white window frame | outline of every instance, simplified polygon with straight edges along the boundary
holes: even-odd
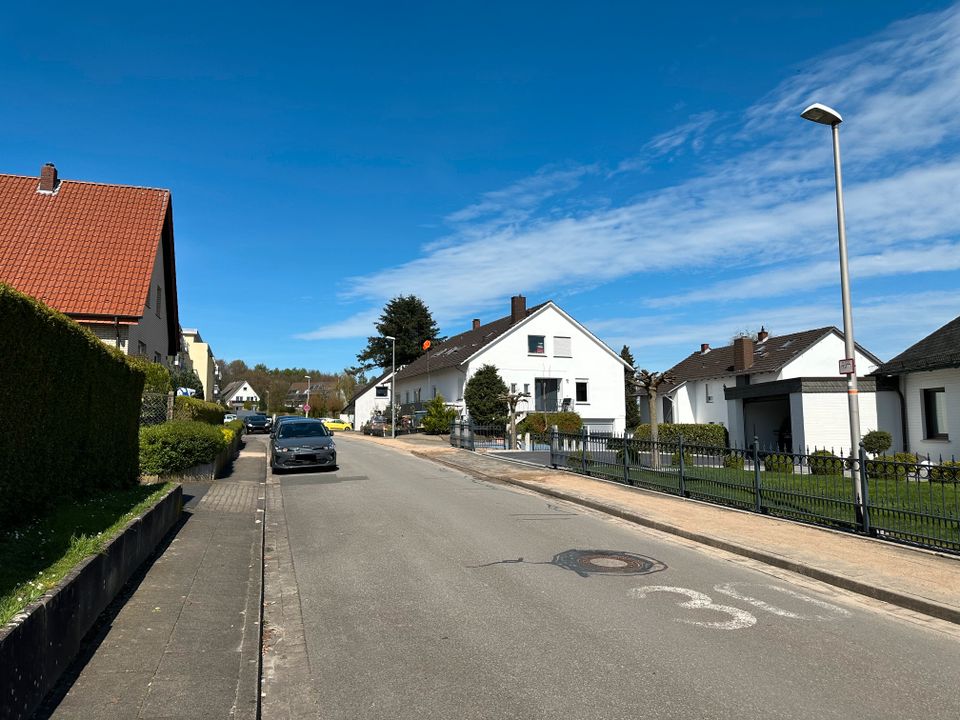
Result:
[[[585,378],[577,378],[575,381],[575,390],[574,395],[576,405],[589,405],[590,401],[589,380]],[[579,386],[583,384],[586,399],[581,401],[579,398]]]

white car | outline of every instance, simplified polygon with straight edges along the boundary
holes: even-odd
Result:
[[[237,420],[237,415],[233,413],[225,413],[223,421],[224,423],[228,423],[232,421]]]

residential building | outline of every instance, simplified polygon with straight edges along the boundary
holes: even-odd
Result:
[[[341,393],[335,381],[323,380],[311,380],[308,387],[307,381],[291,383],[284,400],[284,406],[290,408],[301,409],[310,397],[319,396],[331,399],[335,397],[340,399]]]
[[[260,397],[248,382],[243,380],[230,383],[221,391],[221,403],[228,407],[232,407],[237,410],[242,409],[245,403],[249,403],[255,407],[260,401]]]
[[[168,190],[59,179],[55,165],[48,163],[41,168],[40,177],[0,175],[0,281],[41,300],[93,331],[101,340],[131,355],[142,355],[154,361],[166,363],[179,352],[180,341],[171,195]]]
[[[474,318],[471,329],[436,344],[426,353],[397,372],[395,380],[396,398],[402,416],[423,410],[428,401],[439,394],[453,407],[465,415],[463,396],[465,385],[480,366],[494,365],[511,392],[526,392],[530,397],[517,408],[522,412],[571,410],[580,414],[586,426],[595,431],[624,431],[625,413],[623,369],[627,365],[617,354],[550,300],[528,309],[524,296],[511,297],[511,314],[486,324]]]
[[[382,415],[391,402],[391,379],[394,373],[388,370],[359,389],[348,401],[343,411],[349,418],[355,429],[358,429],[373,416]]]
[[[960,316],[935,331],[879,367],[875,375],[890,378],[895,381],[904,405],[904,435],[903,446],[910,451],[928,455],[933,459],[960,457]]]
[[[731,444],[741,447],[750,445],[756,437],[762,447],[800,452],[817,447],[848,451],[850,443],[846,376],[839,374],[839,360],[844,358],[843,333],[831,326],[778,336],[769,335],[762,327],[756,338],[739,337],[730,345],[712,349],[707,343],[668,371],[675,383],[660,389],[658,401],[658,415],[661,422],[688,423],[719,423],[727,428]],[[876,429],[890,430],[897,446],[901,442],[899,401],[894,383],[869,375],[881,362],[876,356],[857,344],[855,362],[858,375],[861,433]],[[641,409],[647,421],[646,398],[642,398]]]
[[[184,350],[188,358],[189,365],[197,374],[203,386],[204,392],[204,399],[211,402],[215,400],[216,366],[216,361],[209,344],[204,342],[197,329],[183,329],[182,334]]]

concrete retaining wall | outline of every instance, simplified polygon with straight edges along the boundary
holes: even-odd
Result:
[[[85,560],[63,579],[56,588],[31,605],[13,622],[0,630],[0,720],[28,718],[74,658],[84,637],[99,616],[180,517],[182,506],[182,488],[177,486],[141,517],[131,520],[122,532],[100,553]]]

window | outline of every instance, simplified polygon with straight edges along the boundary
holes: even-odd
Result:
[[[159,352],[155,352],[154,355],[154,362],[158,364],[162,363],[161,362],[161,356]]]
[[[156,303],[155,312],[157,317],[160,317],[161,297],[161,287],[158,285],[156,289]]]
[[[388,390],[389,390],[388,386],[377,386],[376,389],[376,398],[384,398],[388,397]]]
[[[709,383],[705,383],[704,387],[705,399],[705,403],[713,403],[713,396],[712,396]]]
[[[405,403],[409,404],[410,402],[410,392],[408,389],[405,393]]]
[[[529,383],[524,383],[523,388],[523,392],[528,395],[530,394],[530,387]]]
[[[147,348],[146,344],[142,341],[138,341],[138,355],[145,357],[147,356]]]
[[[559,380],[554,378],[539,378],[535,380],[535,411],[556,412],[558,408]]]
[[[432,386],[432,398],[436,398],[437,396],[437,388],[434,384],[434,386]]]
[[[554,342],[554,356],[559,357],[572,357],[571,344],[571,337],[560,337],[556,336],[553,338]]]
[[[528,335],[528,352],[531,354],[545,354],[545,336],[535,335]]]
[[[948,434],[944,388],[923,389],[923,410],[925,429],[925,439],[945,440],[949,439]]]
[[[515,395],[517,386],[516,383],[511,383],[510,388],[510,393]]]
[[[588,394],[588,380],[577,380],[575,384],[576,398],[576,403],[589,403]]]

